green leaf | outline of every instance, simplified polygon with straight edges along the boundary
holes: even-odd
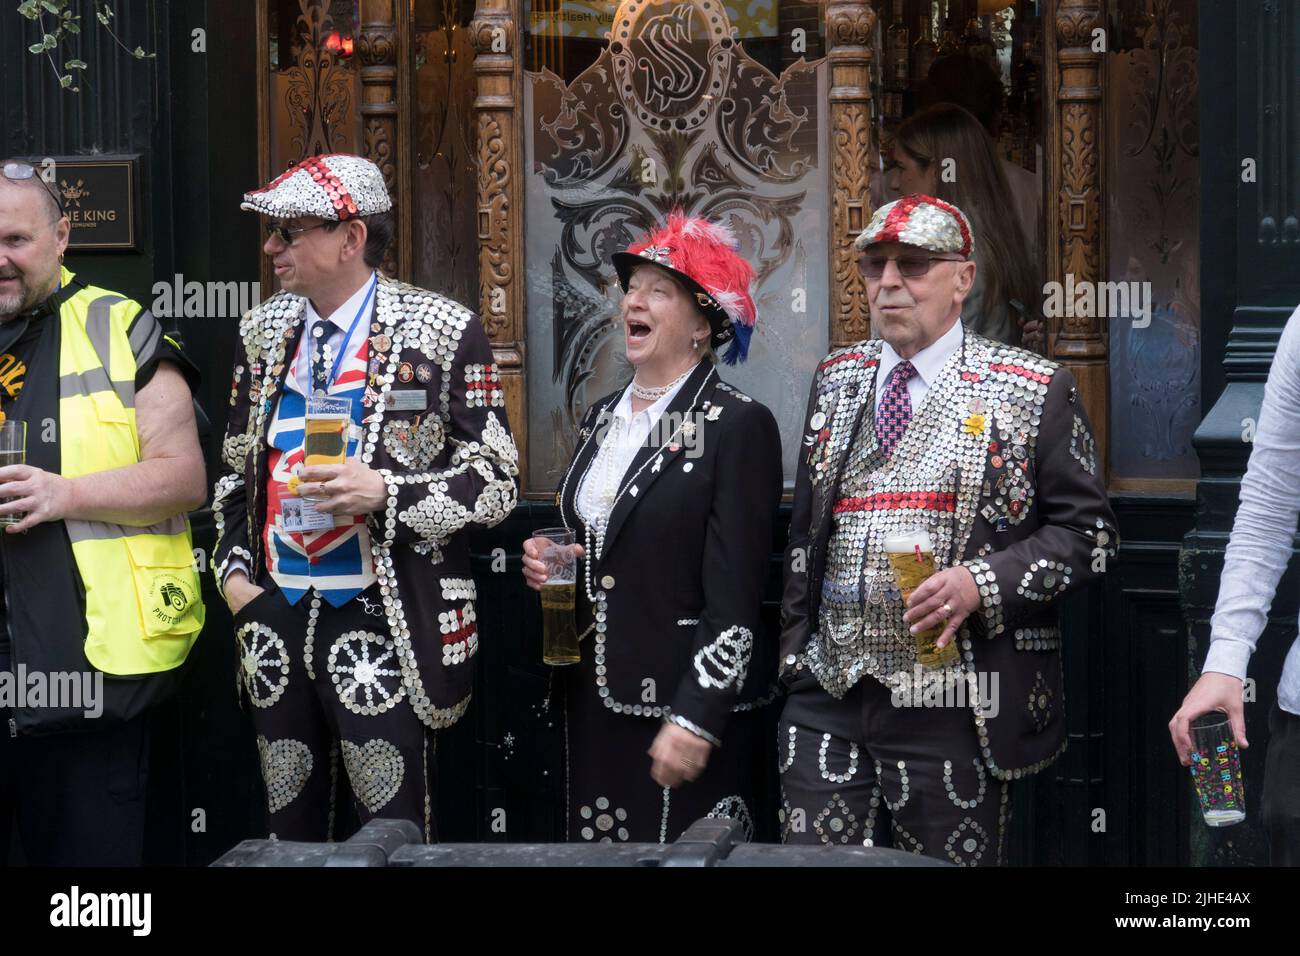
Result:
[[[49,34],[45,34],[42,41],[42,49],[47,50],[56,48],[58,45],[58,39],[53,35]]]
[[[40,43],[36,43],[29,46],[29,52],[34,54],[38,54],[43,53],[45,49],[44,45]]]
[[[60,77],[60,86],[64,88],[71,87],[73,78],[70,74],[66,74]]]
[[[40,6],[52,14],[56,15],[60,15],[62,5],[51,0],[40,0]]]
[[[75,22],[69,19],[64,25],[68,32],[72,34],[80,34],[80,26]]]
[[[23,17],[34,20],[38,18],[39,14],[39,3],[35,0],[27,0],[17,8],[17,12]]]
[[[109,24],[109,17],[105,13],[101,12],[97,12],[96,16],[98,20],[102,25],[107,27]]]
[[[133,56],[138,59],[142,59],[147,57],[146,53],[141,47],[137,46],[133,52]]]
[[[71,69],[78,69],[83,70],[87,68],[87,63],[79,59],[70,59],[65,62],[65,67]]]

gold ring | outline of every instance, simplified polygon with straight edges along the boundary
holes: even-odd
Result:
[[[942,610],[945,612],[944,616],[946,618],[951,616],[953,612],[953,608],[946,602],[941,605]]]

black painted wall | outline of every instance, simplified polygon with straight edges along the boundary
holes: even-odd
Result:
[[[75,54],[88,63],[78,94],[59,89],[48,62],[26,51],[40,33],[7,4],[0,14],[0,153],[36,157],[104,153],[140,154],[139,251],[73,253],[67,265],[91,282],[152,304],[154,283],[182,273],[187,281],[256,281],[259,255],[257,218],[237,210],[240,193],[257,184],[253,3],[188,0],[183,3],[118,3],[115,30],[125,43],[157,54],[142,61],[127,55],[98,27],[88,10]],[[206,862],[256,829],[260,797],[250,726],[234,705],[234,644],[227,614],[204,574],[209,626],[192,654],[182,696],[155,713],[147,856],[156,863]],[[218,431],[224,426],[235,319],[162,319],[182,340],[205,374],[198,401]],[[193,516],[196,546],[208,550],[212,539],[212,521],[206,509]],[[196,52],[194,30],[204,30],[205,52]],[[205,447],[211,463],[217,442]]]
[[[1266,379],[1284,323],[1300,300],[1300,234],[1295,197],[1298,172],[1295,159],[1296,131],[1300,126],[1300,11],[1294,3],[1239,3],[1226,11],[1212,0],[1201,0],[1201,128],[1217,130],[1202,146],[1202,324],[1205,334],[1202,407],[1209,409],[1194,439],[1202,465],[1193,530],[1185,537],[1180,569],[1181,598],[1189,629],[1187,688],[1196,678],[1205,659],[1224,556],[1250,451],[1247,423],[1258,419]],[[1268,862],[1258,813],[1264,755],[1268,742],[1267,715],[1274,702],[1283,659],[1295,635],[1300,593],[1294,562],[1278,586],[1266,628],[1248,670],[1255,683],[1255,701],[1247,700],[1245,711],[1250,748],[1242,753],[1248,819],[1240,825],[1215,832],[1189,816],[1189,834],[1194,862],[1221,865]],[[1243,177],[1243,161],[1255,163],[1253,181]]]

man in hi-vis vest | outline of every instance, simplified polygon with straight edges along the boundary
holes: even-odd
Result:
[[[38,866],[135,865],[141,862],[149,745],[145,711],[170,692],[205,619],[186,514],[206,499],[205,476],[192,402],[198,371],[165,335],[156,319],[133,300],[82,282],[61,263],[71,230],[59,196],[26,161],[0,163],[0,472],[0,867],[10,860],[9,836],[16,822],[24,862]]]

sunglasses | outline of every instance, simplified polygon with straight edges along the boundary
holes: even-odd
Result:
[[[287,246],[292,245],[296,236],[309,231],[326,227],[333,223],[325,221],[312,226],[291,229],[281,224],[266,224],[265,228],[268,239],[274,236]]]
[[[52,189],[39,174],[37,168],[25,162],[7,162],[0,170],[5,178],[11,181],[18,182],[35,179],[40,185],[56,202],[61,217],[66,214],[61,196],[57,189]]]
[[[921,253],[907,253],[892,257],[881,254],[864,254],[858,258],[858,267],[861,274],[867,278],[877,279],[882,277],[888,262],[894,261],[901,276],[911,278],[925,276],[931,268],[931,263],[935,261],[966,261],[962,258],[953,256],[934,256]]]

